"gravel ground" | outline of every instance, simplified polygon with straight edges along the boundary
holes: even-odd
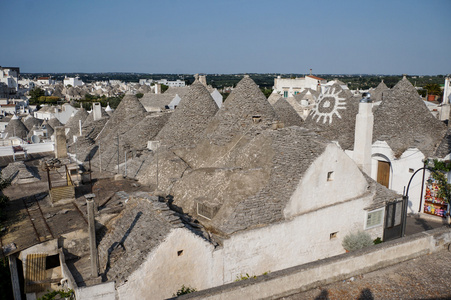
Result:
[[[332,300],[337,299],[424,299],[451,299],[451,252],[444,249],[433,254],[428,255],[376,271],[343,281],[321,287],[308,291],[281,298],[286,300],[303,299],[328,299]]]

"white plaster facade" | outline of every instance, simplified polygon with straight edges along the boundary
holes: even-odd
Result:
[[[447,104],[451,104],[451,82],[450,77],[446,77],[445,80],[444,86],[443,103]]]
[[[321,91],[321,86],[326,84],[327,82],[326,80],[312,75],[308,75],[300,78],[282,78],[279,76],[274,79],[274,91],[279,94],[285,98],[292,97],[297,94],[303,91],[304,89],[309,88],[317,91]]]
[[[258,228],[233,233],[229,238],[224,239],[222,247],[214,248],[212,244],[183,227],[172,230],[163,242],[144,259],[141,267],[134,272],[122,286],[117,287],[119,299],[158,299],[170,297],[183,285],[192,287],[199,290],[232,282],[242,275],[259,275],[265,272],[278,270],[344,253],[341,241],[349,233],[365,229],[367,214],[365,208],[372,204],[375,191],[368,191],[368,183],[362,173],[348,156],[336,145],[330,144],[308,169],[298,184],[284,211],[285,221]],[[384,229],[381,224],[366,231],[374,238],[382,237]]]
[[[9,93],[14,93],[18,91],[18,78],[20,73],[20,69],[15,67],[14,68],[10,67],[1,67],[0,65],[0,82],[5,83],[9,91]]]
[[[407,186],[410,179],[415,171],[424,166],[423,162],[425,158],[424,154],[416,148],[408,148],[399,158],[395,157],[393,150],[390,147],[385,141],[377,141],[373,143],[372,152],[372,168],[371,177],[377,181],[378,161],[384,161],[390,163],[390,175],[389,188],[403,195],[404,190]],[[422,213],[423,207],[420,208],[422,181],[422,174],[416,174],[412,180],[409,190],[409,194],[408,213],[418,213],[419,209]],[[426,171],[425,176],[425,180],[429,177],[430,173]]]
[[[56,108],[55,106],[55,110],[51,111],[47,110],[43,110],[35,111],[34,113],[34,117],[38,119],[45,120],[49,120],[53,117],[57,118],[62,124],[65,124],[73,114],[75,114],[78,110],[70,105],[70,104],[66,103],[61,106],[61,108]]]
[[[82,80],[79,79],[79,77],[65,77],[63,81],[64,86],[67,87],[69,85],[73,86],[71,87],[82,86],[84,84]]]

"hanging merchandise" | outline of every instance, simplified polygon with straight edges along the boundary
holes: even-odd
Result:
[[[426,183],[426,189],[424,199],[425,197],[424,209],[424,213],[435,215],[442,217],[446,217],[446,213],[447,211],[448,205],[444,199],[439,197],[439,185],[436,179],[430,176]]]

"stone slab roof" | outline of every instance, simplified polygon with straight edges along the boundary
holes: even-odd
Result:
[[[396,200],[402,199],[402,195],[392,190],[391,190],[380,184],[363,172],[362,172],[369,185],[370,190],[374,191],[374,194],[372,203],[364,209],[369,211],[380,208],[385,207],[386,203]]]
[[[22,121],[28,130],[29,132],[35,125],[38,127],[42,124],[43,120],[38,119],[31,115],[29,115],[22,119]]]
[[[166,203],[159,202],[157,197],[142,193],[130,197],[126,204],[126,208],[113,221],[108,231],[98,246],[99,254],[100,269],[105,270],[104,277],[110,281],[115,281],[117,286],[122,285],[132,273],[140,267],[143,261],[151,251],[160,245],[174,228],[179,228],[184,226],[179,216],[169,209]]]
[[[307,127],[317,131],[322,136],[331,141],[337,141],[343,149],[353,149],[354,140],[355,122],[358,109],[359,99],[350,96],[338,84],[334,84],[323,94],[320,95],[314,107],[305,121]]]
[[[66,134],[67,139],[70,140],[72,139],[73,135],[75,135],[79,134],[79,121],[83,122],[82,123],[82,125],[88,116],[88,112],[83,108],[81,108],[74,114],[76,115],[71,116],[64,126],[67,128],[69,128],[69,130]]]
[[[303,120],[295,110],[285,99],[281,97],[273,106],[274,109],[277,115],[279,120],[283,123],[285,127],[294,126],[301,126],[303,122]]]
[[[4,179],[10,179],[12,184],[20,183],[18,184],[40,181],[40,176],[38,170],[26,165],[23,161],[17,161],[17,162],[10,163],[9,165],[1,170],[1,177]]]
[[[426,106],[413,85],[404,77],[388,92],[384,95],[384,99],[374,114],[374,121],[373,142],[379,140],[386,141],[398,157],[410,147],[416,147],[426,156],[434,155],[433,154],[445,135],[447,127],[432,115]]]
[[[189,92],[189,87],[187,86],[185,87],[169,87],[164,93],[160,94],[151,93],[147,93],[139,100],[148,112],[152,108],[159,108],[164,111],[166,105],[167,107],[177,94],[182,100]]]
[[[57,118],[53,117],[48,120],[48,123],[52,128],[64,126],[65,125],[61,123]]]
[[[279,99],[280,97],[281,99],[281,95],[275,92],[271,93],[267,100],[268,100],[268,102],[272,105],[274,105]]]
[[[157,135],[156,139],[161,141],[162,145],[181,147],[191,145],[198,141],[210,121],[218,111],[218,107],[208,91],[203,84],[196,80],[189,88],[189,92],[182,98],[178,106],[166,124]]]
[[[329,142],[309,130],[295,126],[278,130],[267,130],[255,137],[243,146],[233,150],[228,161],[221,168],[205,167],[186,172],[182,179],[176,183],[173,190],[174,204],[195,215],[199,204],[210,214],[211,221],[205,221],[206,226],[227,235],[237,231],[270,224],[284,219],[283,210],[291,197],[303,175],[317,157],[323,153]]]
[[[382,80],[376,88],[369,91],[370,92],[372,101],[375,102],[382,101],[383,99],[383,94],[390,90],[385,84],[383,80]]]
[[[175,95],[163,93],[164,94],[147,93],[139,100],[144,107],[147,111],[152,111],[152,109],[156,109],[157,108],[163,110],[164,110],[166,105],[167,107],[173,99],[174,99]]]
[[[126,132],[145,117],[146,111],[135,95],[127,94],[121,101],[117,108],[114,112],[109,121],[106,125],[98,139],[100,139],[104,142],[107,142],[111,140],[112,136],[120,135]]]
[[[439,158],[443,158],[447,156],[450,152],[451,154],[451,128],[449,127],[446,133],[436,150],[434,155]]]
[[[223,145],[229,143],[234,137],[245,133],[251,137],[263,130],[270,128],[273,122],[277,121],[276,113],[260,89],[250,77],[245,76],[237,85],[227,98],[221,108],[212,120],[205,132],[205,138],[218,145]]]
[[[18,117],[13,117],[8,123],[6,127],[4,132],[8,135],[6,135],[7,138],[14,137],[18,137],[23,139],[27,139],[26,138],[28,134],[28,130],[27,128]]]

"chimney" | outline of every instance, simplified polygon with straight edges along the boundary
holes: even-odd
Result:
[[[199,75],[199,81],[205,86],[207,86],[206,75]]]
[[[59,127],[55,127],[55,147],[54,145],[55,151],[55,158],[66,158],[67,156],[67,148],[66,141],[65,128],[61,126]]]
[[[312,75],[312,69],[310,69],[310,75]]]
[[[369,93],[363,93],[362,98],[359,103],[359,111],[356,117],[355,136],[354,142],[354,146],[353,159],[359,168],[369,176],[371,176],[371,166],[372,162],[371,159],[373,127],[374,119],[372,111],[372,102]]]
[[[101,119],[102,115],[101,108],[101,104],[98,102],[94,102],[93,105],[93,109],[92,107],[93,113],[92,111],[93,115],[94,121]]]
[[[98,259],[96,239],[95,228],[95,216],[94,218],[95,210],[95,203],[93,199],[96,196],[93,194],[86,194],[85,197],[87,202],[88,224],[89,239],[90,247],[91,274],[92,278],[98,277],[99,273],[99,264]]]
[[[161,85],[160,83],[156,83],[155,86],[155,94],[161,94]]]

